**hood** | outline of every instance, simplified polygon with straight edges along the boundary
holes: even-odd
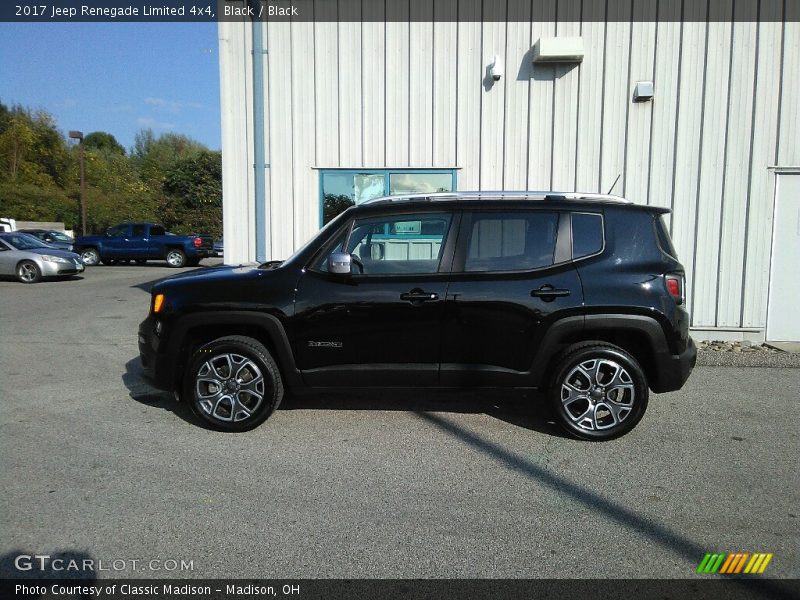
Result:
[[[41,255],[55,256],[75,260],[81,261],[80,257],[76,253],[50,246],[46,247],[42,247],[26,250],[26,251]]]

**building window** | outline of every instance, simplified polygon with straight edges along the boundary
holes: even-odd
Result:
[[[322,226],[327,223],[350,206],[360,204],[368,200],[383,196],[416,193],[430,193],[454,191],[456,187],[456,171],[452,169],[369,169],[359,170],[328,169],[320,171],[320,200],[321,204],[320,217]]]

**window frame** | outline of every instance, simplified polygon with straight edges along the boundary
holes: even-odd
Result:
[[[535,207],[495,207],[483,209],[477,208],[464,211],[458,238],[458,246],[455,252],[452,268],[452,274],[462,277],[490,277],[500,275],[515,275],[539,272],[561,266],[572,261],[571,248],[571,215],[568,211],[550,206]],[[528,269],[475,271],[465,271],[467,255],[471,241],[473,224],[475,215],[499,214],[521,213],[525,214],[538,213],[557,214],[558,220],[555,245],[552,264]]]
[[[450,174],[452,179],[451,189],[453,192],[457,191],[457,168],[373,168],[369,169],[337,168],[319,168],[318,192],[319,210],[319,221],[320,227],[324,226],[324,175],[329,174],[356,175],[375,175],[382,174],[384,178],[384,191],[383,196],[390,196],[390,176],[394,174]]]
[[[595,211],[583,210],[574,210],[569,212],[569,233],[568,237],[569,241],[569,246],[571,261],[575,263],[598,256],[604,253],[606,248],[605,223],[605,217],[602,210]],[[575,214],[581,214],[596,215],[600,217],[602,243],[599,250],[591,254],[582,255],[578,257],[575,257],[573,246],[574,248],[572,221],[572,216]]]
[[[410,208],[399,208],[390,212],[368,215],[355,215],[349,218],[345,224],[334,232],[331,236],[306,263],[306,270],[315,274],[338,279],[344,278],[365,281],[391,279],[424,278],[437,277],[451,272],[462,220],[462,211],[458,209],[451,209],[423,210]],[[448,226],[442,238],[440,259],[436,270],[428,273],[388,273],[372,274],[352,273],[345,275],[335,274],[315,268],[316,263],[333,247],[340,236],[344,233],[343,250],[349,246],[356,220],[377,220],[399,218],[407,215],[418,216],[449,216]]]

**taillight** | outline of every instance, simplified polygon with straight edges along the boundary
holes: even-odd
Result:
[[[202,242],[201,238],[197,237],[193,240],[193,243],[196,248],[200,248],[202,244]]]
[[[673,276],[669,275],[665,277],[666,283],[666,288],[670,295],[675,299],[677,304],[683,304],[683,278],[679,276]]]

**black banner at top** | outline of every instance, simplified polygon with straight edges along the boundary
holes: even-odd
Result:
[[[374,22],[522,22],[535,21],[578,22],[664,22],[673,21],[696,22],[783,22],[794,24],[800,22],[800,0],[215,0],[4,0],[0,5],[0,21],[11,22],[204,22],[227,21]]]

